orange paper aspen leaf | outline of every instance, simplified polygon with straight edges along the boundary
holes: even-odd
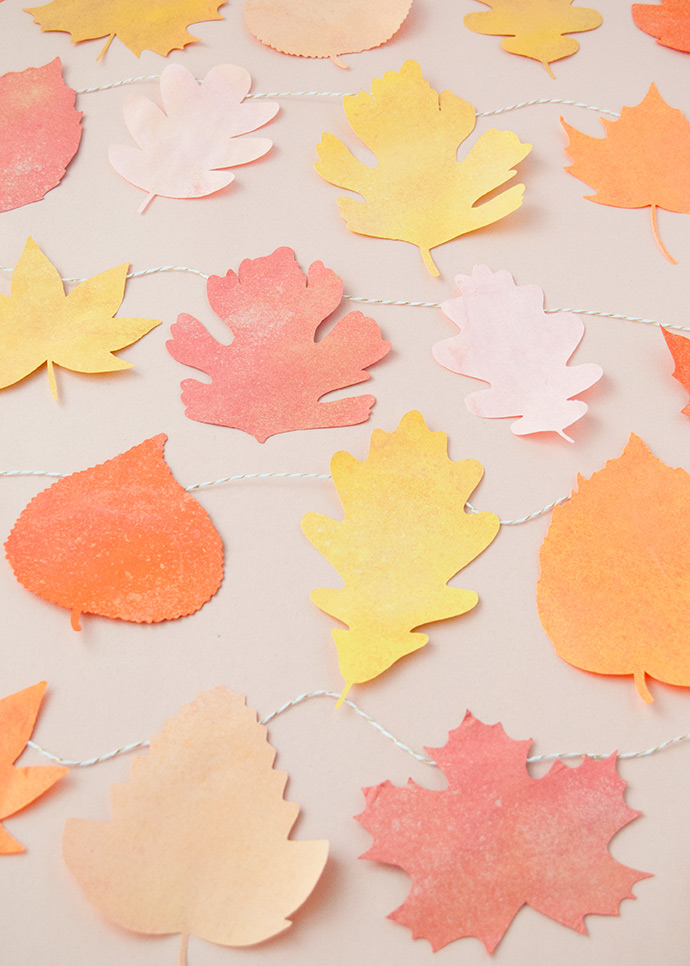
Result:
[[[223,577],[223,550],[221,538],[201,505],[175,481],[163,455],[166,434],[160,434],[104,463],[61,479],[35,497],[21,513],[5,545],[6,554],[18,580],[34,594],[72,611],[72,626],[78,631],[81,612],[141,623],[152,623],[193,614],[217,592]]]
[[[560,657],[576,667],[600,674],[633,676],[639,695],[649,704],[653,699],[645,683],[645,675],[673,685],[690,686],[690,647],[687,618],[690,601],[690,475],[683,469],[672,469],[653,456],[640,438],[632,434],[623,454],[587,480],[578,475],[577,487],[567,504],[556,507],[540,553],[541,571],[537,586],[537,602],[541,623]]]
[[[674,333],[662,327],[661,330],[675,364],[675,368],[672,375],[690,394],[690,339]],[[681,411],[686,415],[690,416],[690,400]]]
[[[632,4],[632,14],[635,24],[643,31],[656,38],[659,44],[672,49],[686,52],[690,52],[690,0],[661,0],[661,3],[648,4],[636,3]]]
[[[76,92],[64,83],[60,58],[55,58],[52,62],[40,68],[30,68],[18,73],[5,73],[0,79],[0,211],[10,210],[40,200],[61,181],[80,144],[83,114],[75,109]]]
[[[654,235],[663,254],[675,265],[675,261],[665,248],[659,237],[656,210],[660,208],[681,213],[690,213],[690,125],[681,111],[670,107],[661,97],[653,82],[643,101],[635,107],[623,107],[619,120],[601,119],[606,133],[603,138],[590,137],[560,119],[570,139],[566,149],[573,161],[565,170],[596,189],[596,193],[585,198],[601,204],[624,208],[641,208],[650,206]]]
[[[209,304],[235,336],[230,346],[219,343],[196,318],[182,314],[171,328],[172,339],[166,343],[169,353],[178,361],[210,374],[210,384],[187,378],[180,384],[187,417],[200,421],[242,429],[263,443],[270,435],[300,429],[353,425],[367,420],[376,397],[369,395],[350,397],[321,403],[320,398],[331,391],[355,385],[370,379],[366,369],[391,351],[375,322],[358,311],[347,313],[320,341],[314,341],[317,328],[341,304],[343,284],[339,276],[320,262],[311,264],[307,278],[296,262],[293,250],[284,246],[270,256],[241,262],[238,274],[228,271],[225,277],[211,276],[208,282]]]
[[[328,841],[293,841],[288,837],[300,811],[298,805],[282,798],[288,776],[272,767],[276,753],[266,739],[266,731],[241,695],[222,687],[198,695],[194,702],[183,707],[151,742],[148,755],[135,758],[130,783],[111,787],[112,822],[69,819],[63,837],[63,858],[88,899],[103,915],[123,928],[149,935],[182,934],[184,964],[187,938],[190,934],[220,945],[239,947],[259,943],[286,930],[291,924],[288,917],[308,898],[322,873],[328,854]]]
[[[650,875],[622,865],[607,851],[611,837],[641,814],[625,805],[623,794],[626,784],[617,774],[615,755],[597,761],[587,758],[575,769],[557,760],[545,776],[534,780],[526,769],[526,757],[532,742],[510,740],[500,724],[487,726],[467,712],[461,725],[450,733],[445,747],[424,749],[439,765],[449,784],[444,791],[427,790],[410,779],[401,789],[387,781],[365,790],[366,808],[356,819],[373,835],[374,845],[361,857],[402,868],[412,879],[410,894],[389,918],[410,928],[414,938],[427,938],[435,951],[457,939],[470,936],[480,939],[491,954],[524,904],[584,935],[586,914],[618,915],[621,900],[634,897],[631,886]]]

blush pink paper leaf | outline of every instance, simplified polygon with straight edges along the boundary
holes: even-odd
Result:
[[[463,723],[450,734],[444,748],[426,748],[446,776],[449,786],[443,791],[427,790],[411,780],[401,789],[387,781],[365,790],[366,808],[356,819],[374,836],[374,845],[361,857],[400,867],[413,879],[407,900],[388,917],[410,928],[414,938],[427,938],[435,951],[458,938],[473,936],[481,940],[489,953],[495,949],[523,904],[585,935],[585,915],[617,915],[623,898],[635,898],[630,888],[650,874],[631,869],[614,860],[607,847],[614,834],[641,814],[627,807],[622,797],[626,783],[617,775],[615,754],[598,762],[588,758],[576,769],[556,761],[544,778],[534,779],[527,773],[526,758],[531,742],[508,739],[500,724],[487,726],[467,712]]]
[[[241,67],[226,65],[215,66],[200,83],[181,65],[174,64],[166,67],[161,76],[160,85],[163,110],[143,95],[134,94],[125,102],[124,113],[128,130],[140,149],[115,145],[109,148],[109,159],[116,172],[126,180],[149,193],[139,209],[141,213],[156,195],[173,198],[198,198],[217,192],[231,183],[236,176],[227,168],[255,160],[266,154],[272,146],[271,139],[240,137],[268,123],[278,113],[279,105],[265,100],[243,103],[251,85],[250,74]]]
[[[6,73],[0,79],[0,211],[7,211],[43,199],[47,192],[59,184],[80,143],[82,113],[75,110],[75,92],[64,83],[60,58],[38,68],[30,68],[18,73]]]
[[[432,350],[435,361],[450,371],[491,383],[492,388],[472,393],[465,398],[467,409],[475,415],[487,418],[520,416],[511,428],[516,436],[552,430],[571,442],[564,429],[582,417],[588,409],[586,402],[571,399],[597,382],[604,373],[598,364],[568,365],[568,361],[584,335],[584,322],[569,311],[545,315],[543,290],[535,285],[517,286],[508,271],[493,272],[485,266],[475,266],[472,276],[457,275],[456,282],[460,295],[441,304],[442,312],[462,330],[459,335],[436,344]]]
[[[207,284],[210,306],[234,334],[231,345],[219,344],[198,320],[183,314],[171,328],[172,339],[165,344],[174,359],[211,375],[210,384],[187,378],[180,385],[187,416],[199,421],[241,429],[262,442],[274,434],[295,430],[352,425],[367,421],[376,397],[369,394],[320,403],[324,394],[369,380],[368,368],[391,351],[375,322],[356,310],[342,317],[325,337],[315,342],[317,328],[341,303],[343,288],[341,277],[318,261],[309,266],[308,276],[298,267],[293,250],[283,246],[267,257],[242,261],[237,275],[229,270],[225,277],[211,276]]]

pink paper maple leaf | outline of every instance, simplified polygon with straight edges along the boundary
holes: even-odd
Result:
[[[411,780],[401,789],[387,781],[365,790],[366,808],[356,819],[374,836],[374,845],[361,857],[400,867],[412,878],[412,888],[405,902],[388,917],[412,929],[413,938],[427,938],[435,951],[454,940],[471,935],[480,939],[490,953],[496,948],[519,909],[526,904],[558,922],[586,935],[585,914],[617,915],[622,898],[636,898],[630,891],[634,883],[650,875],[619,864],[606,848],[614,834],[641,814],[625,805],[622,793],[627,784],[617,775],[615,755],[597,761],[587,758],[575,769],[557,760],[544,778],[534,779],[527,773],[526,758],[531,742],[510,740],[500,724],[487,726],[467,712],[461,725],[450,733],[445,747],[424,749],[435,759],[449,782],[445,791],[427,790]]]
[[[598,364],[567,365],[584,333],[584,322],[569,311],[545,315],[543,290],[535,285],[517,286],[508,271],[493,272],[485,266],[476,266],[471,276],[456,276],[460,296],[442,303],[441,310],[462,330],[459,335],[436,344],[432,350],[435,360],[450,371],[491,383],[492,388],[472,393],[465,397],[466,408],[475,415],[488,418],[521,416],[510,428],[518,436],[552,430],[571,442],[564,429],[582,417],[588,409],[586,402],[570,399],[598,381],[604,373]]]
[[[324,338],[315,342],[316,330],[341,302],[343,287],[341,277],[318,261],[310,266],[307,277],[298,266],[293,250],[284,246],[266,257],[242,261],[238,274],[228,271],[225,277],[211,276],[207,288],[210,305],[235,336],[231,345],[220,344],[196,318],[182,314],[171,328],[172,339],[166,343],[169,353],[180,362],[210,374],[210,384],[187,378],[180,385],[187,416],[198,421],[242,429],[262,442],[274,434],[300,429],[353,425],[367,420],[376,398],[370,394],[319,403],[324,394],[369,380],[366,368],[383,358],[391,350],[375,322],[357,310],[344,315]]]

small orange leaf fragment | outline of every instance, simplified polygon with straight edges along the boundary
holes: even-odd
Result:
[[[675,363],[675,368],[672,375],[690,394],[690,339],[670,331],[662,327],[661,331]],[[690,400],[681,411],[686,415],[690,416]]]
[[[657,43],[669,48],[690,53],[690,0],[661,0],[661,3],[632,3],[632,16],[636,26],[657,39]]]

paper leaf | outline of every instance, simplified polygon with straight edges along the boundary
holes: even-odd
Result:
[[[408,412],[393,434],[377,429],[372,434],[368,458],[361,463],[346,452],[338,452],[331,461],[331,472],[345,512],[342,522],[312,512],[303,518],[302,529],[315,548],[331,563],[346,583],[343,589],[317,589],[310,597],[319,608],[349,626],[347,630],[337,629],[332,632],[339,653],[340,669],[346,685],[342,699],[352,684],[366,682],[382,673],[402,657],[426,645],[429,636],[412,631],[419,626],[464,614],[478,603],[476,592],[447,586],[448,581],[491,544],[499,529],[499,519],[492,513],[467,514],[463,507],[484,473],[481,464],[474,460],[451,461],[448,457],[446,433],[429,431],[420,412]]]
[[[18,73],[7,73],[0,77],[0,205],[0,211],[7,211],[40,200],[61,181],[70,162],[76,153],[81,139],[83,114],[75,109],[76,93],[64,83],[60,58],[55,58],[52,62],[40,68],[30,68]]]
[[[400,29],[412,5],[412,0],[377,0],[376,4],[368,0],[246,0],[244,11],[245,22],[250,32],[263,43],[288,54],[310,57],[330,57],[337,66],[348,67],[338,58],[340,54],[358,52],[376,47],[386,42]]]
[[[690,476],[684,469],[672,469],[653,456],[640,438],[632,434],[621,457],[609,461],[587,481],[580,476],[569,503],[555,508],[540,554],[541,572],[537,586],[537,601],[541,623],[560,657],[572,665],[598,674],[633,675],[640,696],[647,702],[653,701],[645,682],[645,675],[673,685],[690,686],[690,647],[687,630],[687,616],[690,603],[690,540],[688,536],[688,515],[690,511]]]
[[[675,364],[675,368],[672,375],[690,394],[690,340],[680,335],[673,333],[662,327],[661,330]],[[686,415],[690,416],[690,400],[681,411]]]
[[[70,770],[64,766],[45,766],[15,767],[14,763],[24,750],[27,742],[31,736],[46,687],[45,681],[0,700],[0,822],[20,811],[41,796]],[[0,854],[14,854],[24,852],[26,848],[11,836],[0,823]]]
[[[174,198],[198,198],[217,192],[231,183],[236,176],[227,168],[250,162],[267,154],[273,143],[270,139],[240,137],[268,123],[277,113],[280,105],[263,99],[243,103],[251,85],[250,75],[243,68],[230,65],[215,66],[200,83],[181,65],[173,64],[164,69],[160,81],[163,110],[141,94],[131,95],[124,104],[125,123],[139,149],[116,145],[110,146],[108,154],[111,165],[120,176],[149,194],[138,210],[142,213],[156,195]]]
[[[599,27],[603,21],[601,14],[593,8],[573,6],[574,0],[478,0],[491,10],[471,13],[464,16],[464,26],[476,33],[490,35],[506,35],[500,44],[507,52],[524,56],[539,61],[551,76],[555,77],[548,64],[554,61],[567,57],[577,52],[580,44],[574,38],[563,36],[570,33],[588,31]]]
[[[376,397],[369,395],[349,397],[323,403],[318,401],[324,394],[369,380],[366,368],[384,357],[392,346],[382,339],[377,324],[357,310],[347,314],[317,343],[313,337],[321,324],[341,303],[343,286],[340,276],[317,261],[310,266],[308,277],[299,268],[292,248],[279,248],[270,256],[241,262],[238,275],[229,270],[225,277],[210,276],[207,295],[214,311],[234,334],[231,345],[219,344],[197,319],[183,314],[171,328],[172,339],[166,343],[169,353],[177,360],[207,373],[212,378],[210,384],[187,378],[180,384],[187,417],[201,421],[241,429],[263,442],[271,435],[292,430],[351,425],[367,421]]]
[[[659,237],[656,218],[656,207],[681,213],[690,213],[690,125],[682,112],[667,105],[652,83],[643,101],[635,107],[622,107],[620,120],[601,119],[606,133],[603,138],[589,137],[560,119],[570,140],[566,149],[573,161],[565,170],[596,189],[596,193],[585,198],[602,204],[624,208],[639,208],[651,206],[652,227],[660,249],[671,262],[675,261],[666,250]]]
[[[429,250],[465,233],[484,227],[510,214],[522,204],[524,185],[516,185],[478,205],[478,201],[517,174],[511,166],[525,158],[532,146],[521,143],[515,133],[491,129],[483,134],[462,161],[456,159],[457,148],[471,133],[475,124],[475,108],[449,91],[439,94],[423,79],[419,63],[407,60],[399,73],[389,72],[372,83],[372,97],[365,92],[344,97],[345,112],[353,131],[377,157],[378,165],[373,168],[357,160],[337,137],[325,132],[317,149],[320,159],[314,167],[326,181],[361,195],[364,201],[342,196],[337,203],[349,229],[363,235],[407,241],[419,247],[427,269],[435,276],[439,274]]]
[[[63,853],[66,862],[88,899],[110,920],[129,930],[149,935],[190,934],[224,946],[247,946],[273,937],[292,925],[288,918],[309,896],[321,875],[328,853],[327,841],[293,841],[289,837],[300,807],[283,799],[287,775],[273,769],[275,754],[254,711],[246,707],[244,697],[221,687],[202,693],[168,722],[152,741],[148,755],[135,758],[130,783],[111,787],[112,822],[69,819],[64,830]]]
[[[60,480],[36,496],[21,513],[5,545],[6,554],[18,580],[32,593],[72,611],[72,626],[78,631],[81,612],[143,623],[157,622],[193,614],[217,592],[223,577],[223,549],[220,537],[203,507],[176,482],[162,455],[167,436],[162,433],[108,461]]]
[[[81,282],[66,296],[59,273],[30,237],[12,275],[11,296],[0,294],[0,389],[13,385],[47,363],[49,383],[53,397],[57,399],[54,365],[84,373],[104,373],[132,368],[132,364],[112,354],[136,341],[160,324],[160,320],[115,317],[123,298],[129,264],[125,263]]]
[[[472,393],[464,398],[467,409],[475,415],[488,418],[520,416],[510,429],[517,436],[552,430],[572,442],[563,430],[586,414],[588,404],[570,399],[592,385],[604,374],[597,364],[568,366],[568,360],[584,335],[584,322],[571,312],[544,314],[544,291],[536,285],[517,286],[507,271],[493,272],[485,266],[476,266],[471,276],[458,275],[455,281],[461,296],[441,303],[442,312],[461,329],[461,334],[436,344],[432,350],[435,360],[447,370],[491,383],[493,388]]]
[[[107,37],[107,42],[97,59],[103,56],[116,35],[137,57],[146,49],[165,56],[173,49],[181,49],[199,39],[191,35],[186,28],[194,23],[224,19],[218,11],[228,0],[115,0],[54,0],[50,3],[26,9],[43,31],[62,31],[70,34],[74,43]]]
[[[690,0],[661,0],[661,3],[648,4],[636,3],[632,4],[632,14],[635,24],[643,31],[656,38],[659,44],[672,49],[686,52],[690,52]]]
[[[427,938],[435,951],[456,939],[472,936],[481,940],[489,953],[495,949],[523,904],[585,935],[585,915],[618,915],[621,900],[634,897],[631,886],[650,875],[624,866],[612,857],[607,847],[614,834],[642,814],[629,808],[623,800],[624,781],[617,775],[615,755],[598,762],[587,758],[575,769],[557,760],[545,776],[535,780],[527,773],[526,758],[531,742],[508,739],[501,725],[487,726],[467,712],[461,725],[450,733],[445,747],[424,749],[437,761],[449,784],[444,791],[430,791],[411,780],[401,789],[387,781],[365,790],[366,808],[356,819],[374,836],[374,845],[361,857],[401,867],[413,881],[407,900],[388,917],[410,928],[414,938]]]

